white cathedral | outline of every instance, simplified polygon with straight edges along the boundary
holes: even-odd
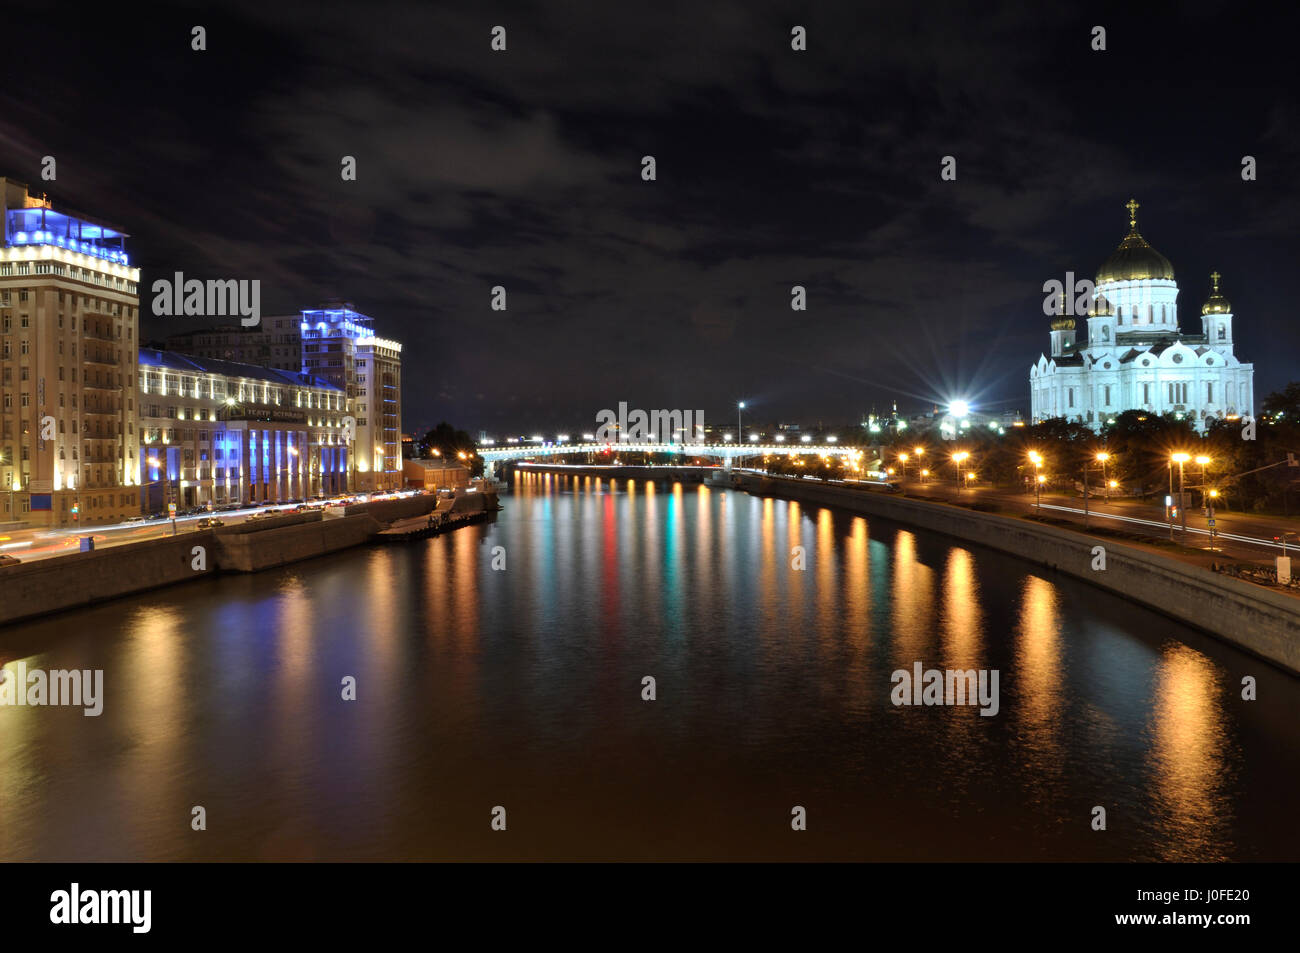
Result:
[[[1099,270],[1089,313],[1086,344],[1076,345],[1075,321],[1062,307],[1051,325],[1051,355],[1041,355],[1030,371],[1032,422],[1060,416],[1098,430],[1122,411],[1133,409],[1190,417],[1201,432],[1214,417],[1253,416],[1253,365],[1239,361],[1234,354],[1231,304],[1219,291],[1219,273],[1211,274],[1212,292],[1201,310],[1200,333],[1183,333],[1179,325],[1176,302],[1178,291],[1171,263],[1142,237],[1137,230],[1137,201],[1128,201],[1130,232]]]

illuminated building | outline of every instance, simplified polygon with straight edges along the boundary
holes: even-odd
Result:
[[[1062,417],[1098,429],[1121,412],[1134,408],[1156,414],[1172,413],[1191,420],[1202,432],[1210,419],[1253,415],[1253,365],[1240,362],[1233,352],[1233,312],[1219,288],[1220,274],[1211,274],[1212,292],[1201,310],[1201,332],[1184,334],[1179,325],[1176,302],[1178,291],[1171,263],[1137,232],[1137,202],[1129,200],[1130,231],[1097,274],[1091,311],[1087,316],[1087,344],[1076,346],[1076,321],[1061,308],[1051,325],[1051,355],[1042,355],[1030,371],[1032,420]]]
[[[139,512],[135,385],[139,321],[138,269],[131,265],[122,230],[84,216],[56,210],[48,199],[31,195],[27,185],[0,177],[0,210],[4,224],[0,263],[0,520],[49,526],[116,522]]]
[[[183,332],[169,336],[165,342],[167,350],[204,358],[216,359],[297,372],[302,370],[302,339],[299,314],[262,316],[258,325],[247,327],[237,325],[214,327]]]
[[[354,311],[348,303],[302,312],[303,371],[325,379],[346,393],[356,430],[354,489],[360,492],[399,489],[403,486],[401,441],[401,343],[375,336],[372,318]]]
[[[337,494],[348,489],[349,456],[345,433],[346,401],[341,389],[310,375],[141,347],[139,361],[140,451],[146,510],[160,513],[170,501],[183,507],[226,502],[272,502]]]

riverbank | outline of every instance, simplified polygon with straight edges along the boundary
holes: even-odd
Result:
[[[931,501],[924,502],[852,487],[748,473],[735,473],[730,484],[755,495],[787,498],[892,520],[1006,552],[1078,578],[1206,632],[1296,674],[1300,674],[1300,599],[1274,592],[1138,546],[1019,519]]]
[[[348,506],[337,515],[329,510],[284,514],[213,529],[113,546],[95,551],[74,553],[0,569],[0,625],[191,581],[217,573],[252,573],[334,553],[380,539],[385,527],[397,521],[431,513],[440,501],[432,494],[403,499],[378,501]],[[448,512],[468,515],[495,510],[495,494],[466,492],[455,499]]]

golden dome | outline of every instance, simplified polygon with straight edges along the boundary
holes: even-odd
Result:
[[[1137,231],[1136,212],[1140,204],[1131,199],[1126,205],[1130,213],[1130,232],[1097,272],[1096,284],[1120,281],[1150,279],[1174,279],[1174,271],[1172,265],[1167,258],[1153,248]]]
[[[1055,317],[1051,324],[1052,331],[1070,330],[1074,330],[1076,326],[1074,319],[1066,314],[1066,309],[1065,294],[1062,292],[1057,294],[1056,304]]]
[[[1212,293],[1202,309],[1202,315],[1231,313],[1231,303],[1220,293],[1219,284],[1220,275],[1217,271],[1211,274],[1213,285]]]

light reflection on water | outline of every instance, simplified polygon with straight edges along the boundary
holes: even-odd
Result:
[[[206,580],[8,630],[0,639],[5,667],[103,668],[106,700],[98,719],[70,709],[0,708],[0,857],[7,859],[817,859],[1298,859],[1296,827],[1284,806],[1297,783],[1298,681],[1168,620],[1007,556],[893,524],[716,488],[532,475],[520,478],[495,522],[405,547],[361,549],[263,574]],[[976,708],[891,706],[891,673],[920,661],[927,668],[1000,670],[1000,713],[982,718]],[[495,804],[509,809],[509,836],[493,835],[486,823]],[[791,805],[808,807],[809,831],[790,836]],[[1259,702],[1238,700],[1242,675],[1259,678]],[[207,809],[208,830],[190,830],[193,805]],[[1093,806],[1107,808],[1107,831],[1091,830]],[[644,676],[657,679],[657,701],[641,700]],[[342,700],[343,678],[356,678],[357,701]]]

